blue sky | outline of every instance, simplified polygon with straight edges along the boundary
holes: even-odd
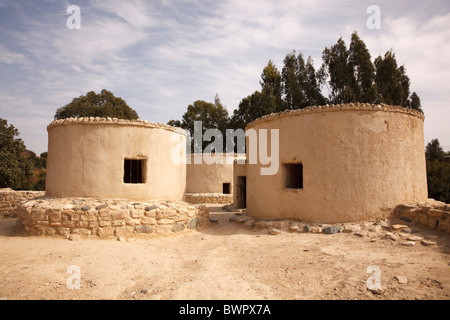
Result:
[[[370,50],[373,59],[392,48],[400,64],[404,64],[411,81],[411,90],[419,94],[425,114],[425,143],[437,137],[446,150],[450,150],[450,83],[448,79],[450,68],[450,0],[418,1],[304,0],[278,1],[265,0],[251,1],[224,0],[220,1],[88,1],[0,0],[0,116],[18,128],[27,147],[39,154],[47,150],[47,137],[46,126],[52,121],[56,109],[68,103],[74,98],[91,91],[100,92],[104,87],[125,100],[145,120],[164,123],[171,119],[180,119],[186,108],[196,100],[214,101],[216,93],[231,114],[242,99],[259,88],[260,73],[270,58],[281,71],[283,58],[293,50],[312,57],[317,67],[321,65],[321,55],[324,48],[332,46],[341,36],[348,45],[351,33],[357,31]],[[66,22],[70,15],[65,12],[70,5],[78,5],[81,11],[81,29],[67,29]],[[366,13],[368,5],[379,5],[381,16],[381,29],[369,29],[366,23],[371,14]]]

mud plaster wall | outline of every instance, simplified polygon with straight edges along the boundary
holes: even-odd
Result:
[[[261,164],[247,164],[247,213],[257,218],[288,218],[311,222],[333,223],[364,220],[382,217],[398,204],[422,202],[427,200],[427,188],[423,128],[424,115],[413,110],[383,105],[351,104],[335,106],[316,107],[270,115],[259,119],[249,124],[245,129],[279,129],[279,151],[280,167],[276,175],[260,175]],[[283,185],[282,164],[295,162],[303,164],[303,189],[286,189]]]
[[[46,195],[60,197],[88,197],[111,198],[140,199],[160,199],[183,200],[186,184],[186,166],[182,162],[172,161],[172,151],[184,159],[186,137],[184,131],[172,127],[139,120],[127,120],[91,118],[56,120],[48,126],[48,152],[46,190]],[[134,184],[124,183],[123,177],[124,171],[124,159],[141,159],[145,160],[144,171],[145,183]]]
[[[235,159],[244,157],[244,155],[226,154],[219,153],[221,154],[213,154],[210,159],[217,159],[217,163],[208,163],[203,154],[190,154],[190,163],[187,164],[186,179],[186,192],[191,193],[223,193],[223,183],[230,183],[230,194],[232,194],[234,182],[233,181],[233,164]]]

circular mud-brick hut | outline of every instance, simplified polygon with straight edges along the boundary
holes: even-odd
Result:
[[[72,118],[52,122],[48,127],[48,152],[46,186],[46,195],[58,197],[87,197],[110,198],[139,199],[160,199],[183,200],[186,186],[186,166],[183,162],[173,158],[174,154],[181,158],[185,158],[186,133],[179,128],[138,120],[125,120],[106,118]]]
[[[147,235],[179,232],[190,229],[196,229],[207,223],[209,214],[205,206],[192,206],[184,202],[186,183],[186,135],[184,129],[138,120],[123,120],[108,118],[71,118],[52,122],[48,127],[48,148],[46,193],[44,197],[22,203],[17,208],[17,230],[38,235],[56,235],[75,238],[80,236],[121,237],[141,234]]]
[[[427,187],[423,129],[424,115],[418,111],[394,106],[351,103],[349,104],[320,106],[268,115],[258,119],[247,125],[246,129],[247,141],[247,162],[243,165],[235,165],[236,194],[235,202],[246,206],[248,214],[258,219],[272,219],[281,218],[320,223],[333,223],[357,221],[384,217],[398,204],[422,202],[427,201]],[[275,174],[263,175],[260,170],[270,165],[261,163],[259,153],[258,160],[253,162],[248,149],[252,150],[251,137],[255,134],[259,142],[263,129],[266,129],[269,155],[273,143],[278,143],[270,139],[272,130],[277,129],[279,134],[279,167]]]

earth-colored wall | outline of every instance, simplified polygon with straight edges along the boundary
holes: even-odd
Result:
[[[263,166],[259,163],[247,165],[247,211],[249,215],[262,219],[279,218],[287,218],[310,222],[330,223],[356,221],[382,217],[398,204],[423,202],[427,200],[427,187],[423,129],[424,118],[421,113],[410,109],[383,105],[349,104],[335,106],[315,107],[269,115],[254,121],[247,126],[245,130],[274,129],[279,129],[279,171],[273,175],[261,175],[260,170]],[[283,163],[301,163],[303,167],[303,189],[285,189],[283,185],[282,168]],[[247,144],[247,162],[249,157]]]
[[[204,159],[209,155],[197,154],[191,154],[187,165],[186,180],[186,192],[191,193],[222,193],[223,189],[223,183],[230,183],[230,194],[233,194],[233,161],[239,157],[243,157],[245,155],[227,154],[215,154],[211,155],[211,160]],[[214,158],[216,163],[212,163]]]
[[[186,186],[186,166],[183,162],[173,161],[172,156],[173,150],[177,150],[181,158],[185,158],[186,137],[184,131],[170,126],[138,120],[131,121],[106,118],[80,118],[53,121],[48,127],[48,152],[46,186],[46,195],[60,197],[88,197],[134,199],[160,199],[183,200]],[[124,183],[124,159],[145,159],[145,183],[135,184]]]

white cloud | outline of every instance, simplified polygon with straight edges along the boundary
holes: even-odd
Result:
[[[20,66],[21,67],[29,67],[32,63],[24,54],[16,52],[11,51],[6,48],[5,45],[0,43],[0,63],[11,64],[16,64]]]
[[[446,117],[441,114],[447,107],[444,103],[449,88],[446,79],[448,64],[450,16],[444,12],[422,15],[422,20],[417,20],[417,12],[430,10],[426,4],[417,8],[419,1],[405,3],[380,1],[383,19],[382,30],[371,32],[366,27],[368,1],[338,1],[288,0],[284,1],[256,0],[247,1],[231,0],[205,2],[189,1],[123,1],[115,0],[106,2],[93,1],[81,2],[81,30],[67,30],[66,23],[65,5],[58,2],[45,2],[36,15],[26,5],[14,1],[7,3],[14,6],[17,24],[14,28],[0,20],[0,33],[9,30],[0,47],[0,61],[11,66],[22,66],[23,72],[15,75],[20,81],[12,83],[0,75],[0,104],[22,109],[36,115],[42,132],[37,134],[38,124],[34,124],[34,131],[28,131],[26,124],[21,133],[29,139],[39,135],[42,146],[36,148],[39,152],[46,143],[46,126],[53,118],[54,110],[90,90],[98,91],[104,88],[123,98],[145,119],[162,122],[181,117],[189,104],[198,99],[212,101],[217,92],[230,113],[237,107],[241,99],[259,88],[260,73],[270,58],[281,71],[284,56],[293,49],[304,52],[305,58],[311,54],[317,67],[324,47],[333,45],[341,35],[349,43],[351,31],[358,30],[374,56],[393,48],[400,63],[405,64],[412,83],[411,89],[418,92],[422,99],[428,123],[443,124],[435,121]],[[20,117],[3,107],[0,111],[19,121]],[[436,0],[445,8],[445,2]]]

